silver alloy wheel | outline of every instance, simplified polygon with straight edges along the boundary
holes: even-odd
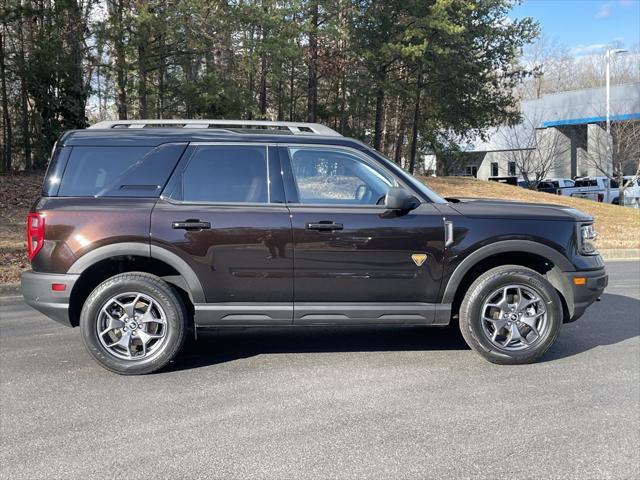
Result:
[[[537,344],[544,335],[549,327],[548,315],[545,303],[540,294],[534,287],[518,284],[502,287],[488,296],[482,307],[481,317],[483,332],[492,344],[503,350],[515,351],[528,349]]]
[[[112,355],[120,359],[136,361],[149,358],[159,353],[164,346],[168,327],[165,313],[159,303],[149,295],[137,292],[129,292],[116,295],[104,303],[97,317],[96,330],[99,339],[103,347]]]

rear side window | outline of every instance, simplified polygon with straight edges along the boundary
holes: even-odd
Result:
[[[181,187],[182,193],[178,192],[172,198],[189,202],[224,203],[269,203],[267,155],[265,146],[214,145],[197,147],[192,156],[182,175]]]
[[[598,186],[597,181],[598,180],[591,180],[587,179],[585,180],[577,180],[575,183],[575,187],[591,187]]]
[[[62,178],[58,195],[63,196],[136,197],[158,197],[162,189],[187,144],[166,144],[158,147],[83,147],[73,147]]]

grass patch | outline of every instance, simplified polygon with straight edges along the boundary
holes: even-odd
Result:
[[[504,199],[534,203],[549,203],[571,207],[587,213],[594,218],[598,235],[597,244],[599,249],[640,249],[640,210],[600,203],[593,201],[535,191],[509,185],[463,177],[420,177],[428,186],[443,197],[468,197]]]

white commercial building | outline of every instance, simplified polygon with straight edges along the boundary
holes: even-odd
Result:
[[[457,173],[463,175],[473,175],[483,180],[493,177],[522,176],[519,170],[524,155],[532,152],[543,161],[550,161],[551,167],[547,177],[572,177],[598,174],[592,162],[587,161],[590,156],[606,154],[600,150],[606,149],[606,93],[604,87],[548,94],[539,99],[521,102],[522,123],[513,127],[501,127],[489,130],[485,141],[474,142],[466,156],[466,162]],[[610,96],[611,100],[610,117],[612,123],[619,122],[640,121],[640,83],[611,86]]]

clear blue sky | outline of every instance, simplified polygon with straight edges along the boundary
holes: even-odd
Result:
[[[555,39],[567,46],[573,55],[583,55],[600,52],[608,44],[619,42],[626,48],[638,47],[640,43],[640,0],[526,0],[514,9],[509,16],[513,18],[533,17],[540,23],[544,37]]]

